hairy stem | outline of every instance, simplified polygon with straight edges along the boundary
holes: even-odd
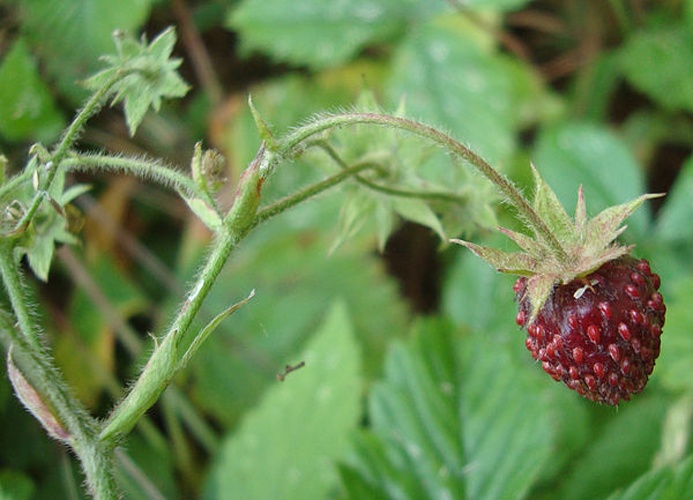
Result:
[[[260,198],[260,190],[264,180],[260,171],[266,171],[267,157],[268,152],[262,145],[255,159],[245,171],[241,178],[234,202],[217,234],[208,257],[204,265],[180,310],[161,341],[157,343],[145,367],[131,390],[106,420],[99,437],[101,441],[113,445],[129,433],[143,414],[154,404],[173,378],[184,365],[184,360],[193,354],[184,342],[191,325],[224,265],[239,242],[255,224],[256,213]],[[204,328],[198,335],[205,334]]]
[[[112,448],[99,445],[97,441],[97,423],[87,412],[81,403],[77,400],[63,380],[60,372],[53,364],[49,355],[41,346],[37,347],[30,344],[27,338],[17,331],[12,314],[0,309],[0,340],[11,354],[11,362],[18,368],[22,378],[38,396],[38,400],[22,400],[28,408],[39,419],[53,437],[64,442],[72,448],[80,460],[90,492],[96,499],[109,499],[117,497],[117,489],[113,475],[112,464]],[[53,422],[50,426],[46,426],[46,422]],[[55,420],[46,419],[48,415]]]
[[[368,179],[361,175],[355,174],[354,176],[357,181],[372,190],[393,196],[408,198],[415,198],[436,201],[462,204],[468,201],[466,197],[453,193],[441,191],[424,191],[408,190],[390,187],[379,184]],[[328,143],[324,141],[318,141],[314,145],[324,151],[343,169],[349,168],[348,164],[342,159],[334,148]],[[374,167],[380,167],[376,163]]]
[[[345,168],[337,174],[333,175],[306,187],[271,204],[261,209],[257,212],[257,217],[253,223],[253,227],[322,192],[340,183],[349,177],[367,169],[373,168],[375,164],[369,163],[364,163]]]
[[[467,147],[435,128],[404,118],[374,113],[346,113],[344,114],[328,115],[295,130],[280,141],[278,149],[289,152],[297,148],[310,138],[327,130],[350,124],[369,124],[392,127],[403,130],[428,139],[440,145],[469,163],[494,184],[510,203],[535,231],[556,253],[561,258],[566,258],[566,251],[525,198],[512,182],[496,170],[482,158]]]
[[[60,141],[52,153],[47,177],[38,188],[31,204],[17,226],[19,228],[27,227],[38,210],[43,199],[42,193],[48,190],[52,183],[62,162],[66,157],[69,151],[79,136],[88,120],[101,109],[111,91],[112,87],[126,76],[126,72],[118,72],[97,91],[91,96],[85,104],[78,112],[74,119],[63,135]]]
[[[186,195],[191,195],[197,193],[198,189],[190,177],[156,160],[109,155],[91,154],[73,154],[62,162],[62,166],[67,171],[76,172],[97,171],[129,174],[147,180],[151,179],[162,185],[170,187]]]

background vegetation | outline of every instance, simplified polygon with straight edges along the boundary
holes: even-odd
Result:
[[[668,309],[661,357],[645,392],[617,408],[598,407],[550,380],[531,359],[513,319],[512,278],[501,276],[460,248],[441,248],[436,231],[477,241],[491,238],[496,223],[513,224],[491,187],[464,168],[451,170],[439,153],[418,140],[402,145],[397,154],[426,173],[432,186],[458,186],[467,203],[442,228],[420,211],[347,184],[258,228],[235,253],[208,301],[209,317],[255,288],[258,296],[219,328],[118,453],[119,479],[128,498],[638,498],[693,497],[693,465],[690,434],[693,412],[693,224],[693,1],[681,1],[367,0],[120,1],[18,0],[0,2],[0,146],[12,169],[20,169],[32,142],[53,143],[87,92],[77,83],[101,67],[97,57],[113,51],[112,32],[116,29],[153,36],[169,24],[177,27],[183,75],[192,88],[186,98],[147,115],[133,139],[118,109],[104,110],[81,137],[84,148],[153,155],[186,169],[195,141],[203,138],[227,156],[227,200],[239,173],[255,155],[260,141],[245,100],[248,94],[275,131],[282,132],[317,112],[351,106],[381,106],[444,128],[521,184],[528,180],[530,159],[568,207],[574,206],[578,185],[584,185],[590,213],[648,192],[669,192],[632,217],[626,237],[661,276]],[[47,282],[34,280],[47,338],[67,379],[95,414],[103,414],[137,373],[154,332],[180,304],[182,291],[202,258],[209,235],[181,201],[165,191],[128,177],[73,177],[72,182],[89,182],[93,189],[75,200],[84,222],[80,245],[59,248]],[[4,373],[0,380],[0,494],[12,498],[80,498],[82,477],[67,450],[50,439],[15,399]],[[282,196],[319,177],[325,159],[311,154],[278,171],[264,192],[269,199]],[[342,143],[343,150],[355,156],[388,150],[388,138],[364,126]],[[276,375],[301,360],[307,365],[278,384]]]

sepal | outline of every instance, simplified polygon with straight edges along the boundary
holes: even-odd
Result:
[[[448,241],[467,247],[475,254],[480,257],[501,272],[520,275],[532,275],[538,272],[537,260],[526,254],[518,252],[507,252],[488,247],[485,247],[462,240],[456,239],[452,239]]]
[[[572,242],[575,234],[573,227],[573,223],[554,192],[541,177],[533,164],[531,166],[535,184],[535,194],[533,202],[533,208],[549,229],[561,241],[565,241]]]

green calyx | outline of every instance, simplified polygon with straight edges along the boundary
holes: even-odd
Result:
[[[450,241],[466,247],[501,272],[528,277],[526,297],[531,301],[531,321],[543,306],[556,285],[568,283],[574,279],[589,274],[607,262],[629,253],[632,247],[620,245],[614,241],[627,228],[623,223],[644,201],[663,195],[659,194],[646,194],[623,204],[607,208],[591,219],[587,218],[583,188],[579,188],[574,220],[568,215],[553,191],[540,176],[532,164],[535,186],[535,194],[531,207],[534,213],[523,219],[532,236],[502,228],[498,229],[514,241],[523,250],[519,252],[507,252],[456,239]]]

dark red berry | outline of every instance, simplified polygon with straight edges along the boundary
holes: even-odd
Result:
[[[546,302],[530,324],[531,308],[526,296],[527,278],[520,277],[513,286],[519,306],[516,322],[528,332],[527,348],[547,373],[590,400],[611,405],[628,400],[643,389],[654,367],[654,363],[660,352],[660,337],[664,323],[666,310],[661,294],[657,291],[660,285],[660,277],[652,272],[648,261],[624,256],[608,262],[590,274],[554,288]]]

